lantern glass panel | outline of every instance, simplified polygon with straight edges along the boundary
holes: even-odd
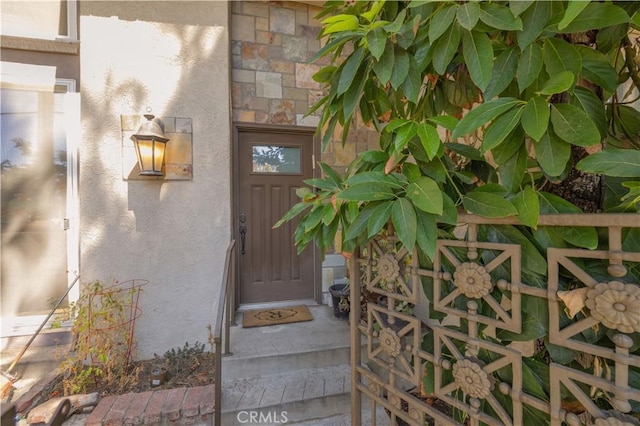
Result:
[[[154,152],[153,157],[154,164],[153,165],[153,170],[156,172],[161,172],[163,164],[166,144],[162,142],[156,140],[153,145]]]

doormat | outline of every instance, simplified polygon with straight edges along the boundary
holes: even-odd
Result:
[[[245,311],[243,314],[243,327],[247,328],[282,324],[309,321],[314,319],[313,318],[307,306],[297,306],[277,308],[252,310]]]

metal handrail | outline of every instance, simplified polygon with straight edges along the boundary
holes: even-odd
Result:
[[[222,345],[224,340],[224,355],[230,354],[229,348],[230,342],[229,336],[232,319],[235,315],[235,299],[234,295],[235,271],[235,240],[231,240],[226,252],[223,275],[221,285],[220,295],[213,330],[213,339],[215,350],[215,401],[214,426],[221,426],[221,415],[222,409],[221,405],[222,387]],[[224,326],[224,336],[223,333],[223,324]]]

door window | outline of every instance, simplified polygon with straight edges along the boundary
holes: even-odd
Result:
[[[252,172],[257,173],[284,174],[301,174],[301,151],[300,147],[292,147],[272,145],[252,145]]]

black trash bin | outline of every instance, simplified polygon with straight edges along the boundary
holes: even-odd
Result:
[[[349,284],[335,284],[329,287],[329,291],[332,297],[332,301],[334,312],[335,317],[342,319],[348,319],[350,310],[349,303]]]

